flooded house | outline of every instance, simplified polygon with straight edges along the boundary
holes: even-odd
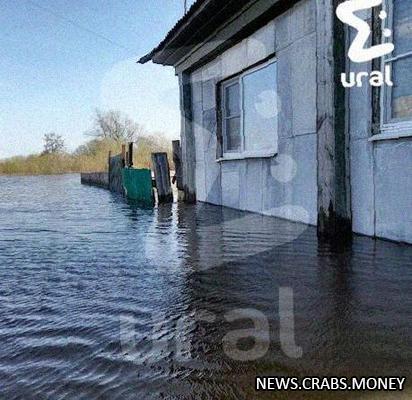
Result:
[[[139,61],[173,66],[179,79],[182,121],[181,136],[185,201],[199,201],[316,225],[320,235],[343,237],[356,233],[412,243],[412,0],[385,0],[381,6],[366,8],[355,14],[369,25],[371,31],[367,47],[391,40],[396,49],[385,56],[358,63],[348,59],[348,51],[358,32],[337,18],[336,8],[340,2],[335,0],[307,0],[295,1],[273,0],[197,0],[157,47]],[[371,84],[368,79],[373,71],[389,71],[392,75],[381,85]],[[358,78],[356,85],[343,84],[341,73]]]

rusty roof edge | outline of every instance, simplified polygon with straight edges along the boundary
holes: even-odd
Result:
[[[192,19],[194,18],[206,8],[208,4],[214,0],[197,0],[190,8],[186,14],[182,17],[168,33],[162,42],[151,51],[139,59],[136,63],[144,64],[152,60],[155,55],[162,50],[171,42],[190,24]]]
[[[140,58],[137,62],[139,64],[145,64],[151,60],[154,54],[154,53],[152,50],[151,52]]]

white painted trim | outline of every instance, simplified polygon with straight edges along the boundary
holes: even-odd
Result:
[[[386,140],[392,140],[404,138],[412,137],[412,129],[408,131],[401,131],[393,132],[395,131],[390,132],[390,131],[379,134],[377,134],[373,136],[368,139],[369,142],[379,141]]]
[[[412,51],[410,51],[399,55],[397,55],[393,57],[389,57],[384,61],[388,62],[392,62],[400,60],[404,58],[406,58],[412,56]]]
[[[277,57],[275,56],[269,60],[238,74],[237,76],[221,82],[221,93],[222,123],[223,153],[223,157],[217,159],[217,162],[228,160],[237,160],[251,158],[266,158],[273,157],[277,152],[277,150],[268,149],[270,150],[249,151],[245,150],[245,143],[244,120],[245,116],[244,107],[244,86],[243,79],[247,76],[264,69],[272,65],[276,65],[276,70],[277,72]],[[240,152],[236,151],[226,151],[226,125],[227,117],[225,117],[226,111],[225,109],[226,105],[226,88],[239,83],[240,120],[241,147]],[[278,135],[279,137],[278,127],[276,127],[276,143],[278,143]],[[276,88],[278,87],[278,78],[276,72]]]
[[[239,96],[241,96],[241,85],[239,79],[235,77],[235,78],[229,80],[223,83],[221,89],[221,98],[222,116],[223,150],[223,154],[237,153],[237,150],[227,150],[227,120],[232,119],[239,118],[240,122],[240,135],[242,135],[242,124],[241,126],[242,118],[242,109],[239,105],[239,115],[233,115],[229,117],[227,116],[226,101],[226,93],[227,89],[233,86],[239,86]],[[241,150],[243,149],[242,138],[241,136]]]
[[[407,120],[405,121],[396,121],[382,125],[381,129],[382,133],[387,132],[394,132],[394,133],[407,131],[412,132],[412,120]]]
[[[250,68],[249,68],[244,72],[241,75],[240,73],[240,78],[244,78],[244,77],[252,74],[265,68],[266,68],[271,65],[277,63],[277,57],[272,57],[271,59],[265,62],[261,63],[260,63],[254,67]]]
[[[390,131],[395,137],[399,130],[404,130],[404,124],[408,130],[412,130],[412,118],[396,119],[392,118],[392,97],[393,87],[388,87],[384,85],[381,90],[380,97],[380,103],[381,109],[380,113],[381,127],[381,131]],[[389,17],[387,22],[388,26],[385,26],[384,20],[382,23],[382,30],[386,27],[394,31],[394,0],[385,0],[383,3],[383,10],[386,11]],[[382,58],[381,68],[383,72],[386,65],[391,65],[391,69],[393,74],[393,64],[402,59],[412,56],[412,51],[409,52],[398,54],[394,56],[386,56]],[[390,38],[384,38],[385,42],[389,42]],[[383,136],[378,134],[376,137]],[[401,137],[405,137],[402,133]],[[396,42],[395,44],[395,50],[396,48]]]
[[[277,151],[274,149],[268,149],[270,150],[260,151],[246,151],[242,153],[227,153],[222,157],[216,160],[218,162],[228,161],[239,160],[257,158],[271,158],[277,155]]]

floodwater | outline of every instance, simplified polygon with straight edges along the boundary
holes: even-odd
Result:
[[[255,393],[254,388],[255,375],[311,376],[316,375],[373,376],[412,376],[412,247],[356,236],[351,246],[332,247],[317,242],[315,228],[207,205],[187,206],[177,205],[146,209],[126,204],[122,199],[104,190],[79,185],[78,175],[51,177],[0,177],[0,399],[122,399],[357,399],[400,398],[400,393],[334,392]],[[404,399],[412,396],[407,386]]]

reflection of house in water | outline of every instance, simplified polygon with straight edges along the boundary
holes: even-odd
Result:
[[[166,338],[176,331],[175,341],[169,343],[172,349],[177,348],[176,342],[186,350],[187,361],[177,360],[177,368],[185,371],[184,385],[189,383],[187,399],[193,391],[192,384],[198,389],[198,393],[211,392],[214,399],[217,386],[228,398],[261,398],[252,392],[256,375],[284,375],[292,372],[298,376],[326,376],[330,375],[355,376],[411,376],[412,339],[410,334],[412,327],[411,310],[411,247],[385,241],[375,241],[365,237],[355,237],[350,245],[341,247],[318,241],[315,227],[280,220],[274,225],[273,219],[265,216],[202,204],[195,207],[179,203],[172,206],[164,205],[157,208],[149,234],[143,228],[141,239],[144,244],[144,259],[155,279],[165,281],[164,285],[155,284],[161,291],[161,301],[167,304],[166,315],[160,329]],[[255,355],[247,362],[240,362],[230,357],[225,349],[223,337],[235,330],[243,330],[243,338],[251,336],[262,346],[268,348],[264,356]],[[280,336],[281,327],[280,291],[286,288],[292,289],[294,306],[293,315],[294,331],[290,336],[302,350],[302,357],[295,358],[286,352]],[[252,313],[253,317],[267,319],[270,334],[250,316],[230,318],[234,310]],[[256,344],[244,340],[237,343],[239,349],[246,352]],[[329,392],[317,393],[312,396],[317,399],[333,399]],[[186,388],[180,380],[176,387],[180,396]],[[160,358],[159,369],[167,367]]]
[[[356,33],[348,30],[335,16],[336,1],[328,0],[285,1],[281,0],[235,0],[224,2],[213,0],[198,0],[155,50],[140,60],[174,66],[180,79],[182,118],[182,140],[186,201],[197,200],[318,225],[318,232],[335,235],[354,232],[412,243],[412,184],[410,174],[412,163],[412,105],[412,1],[386,1],[393,32],[395,51],[383,64],[392,64],[394,88],[373,88],[366,83],[362,88],[344,89],[340,82],[340,75],[344,70],[358,72],[381,68],[381,59],[361,64],[349,64],[343,44],[348,33],[352,40]],[[363,10],[361,14],[374,28],[377,41],[384,24],[379,17],[379,8]]]

